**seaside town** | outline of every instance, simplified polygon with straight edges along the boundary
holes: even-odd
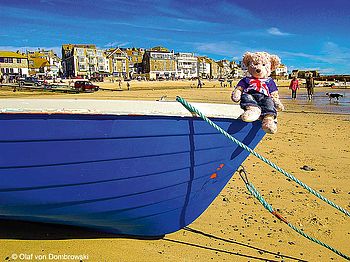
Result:
[[[27,77],[34,77],[41,80],[50,80],[55,81],[59,79],[88,79],[94,81],[102,81],[107,78],[112,81],[117,80],[157,80],[202,79],[226,81],[231,84],[232,79],[238,79],[246,75],[246,70],[241,61],[230,61],[225,59],[217,61],[207,56],[198,56],[193,53],[177,52],[161,46],[157,46],[149,49],[139,48],[124,48],[120,47],[105,49],[101,49],[92,44],[63,44],[61,57],[52,50],[48,50],[40,49],[23,52],[19,51],[8,51],[0,50],[0,79],[1,83],[12,83],[20,81]],[[349,76],[321,76],[317,70],[294,70],[289,73],[286,65],[282,64],[270,74],[274,79],[305,78],[311,76],[317,79],[324,80],[331,79],[331,81],[348,81]]]

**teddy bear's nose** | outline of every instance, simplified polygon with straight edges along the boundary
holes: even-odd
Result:
[[[259,73],[261,72],[261,69],[256,69],[256,72]]]

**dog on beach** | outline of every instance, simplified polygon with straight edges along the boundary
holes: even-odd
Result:
[[[338,93],[326,93],[326,94],[329,98],[330,102],[332,99],[336,99],[338,101],[340,97],[343,97],[343,95]]]

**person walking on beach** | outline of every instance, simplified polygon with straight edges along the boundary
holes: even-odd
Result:
[[[297,89],[299,89],[299,82],[297,78],[298,77],[293,77],[293,78],[290,83],[289,89],[291,89],[292,93],[292,99],[295,100],[296,98]]]
[[[199,76],[198,79],[198,83],[197,88],[202,88],[202,82]]]
[[[122,89],[122,83],[120,78],[118,81],[119,89]]]
[[[306,85],[308,97],[308,100],[311,100],[313,98],[314,92],[314,80],[312,76],[309,76],[306,80]]]
[[[127,81],[127,89],[130,90],[130,83],[131,82]]]

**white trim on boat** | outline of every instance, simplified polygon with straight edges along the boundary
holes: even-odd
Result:
[[[65,114],[79,114],[126,115],[138,115],[161,116],[175,116],[186,117],[193,115],[178,102],[156,101],[117,100],[107,100],[63,99],[0,99],[0,113],[32,113]],[[230,118],[235,119],[239,117],[243,112],[239,105],[235,104],[230,105],[226,104],[192,103],[199,110],[208,117],[221,118]]]

